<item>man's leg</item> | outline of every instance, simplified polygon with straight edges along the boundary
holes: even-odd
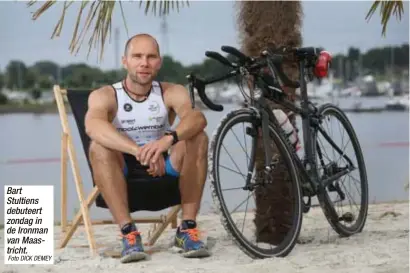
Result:
[[[204,247],[204,244],[198,239],[198,232],[196,228],[196,218],[199,210],[203,192],[204,185],[206,180],[207,165],[208,138],[204,131],[189,140],[182,141],[174,146],[171,152],[170,159],[172,166],[179,174],[182,211],[182,222],[177,231],[176,241],[176,245],[184,250],[186,257],[193,257],[208,256],[209,254]]]
[[[143,249],[140,236],[130,215],[128,207],[128,202],[127,187],[123,171],[125,163],[122,155],[118,152],[104,147],[92,141],[90,145],[89,157],[93,172],[93,176],[95,183],[98,187],[115,221],[120,227],[123,238],[123,243],[124,247],[121,260],[123,262],[129,262],[143,259],[147,256],[143,253]]]
[[[123,172],[124,160],[119,152],[106,148],[94,142],[91,142],[89,156],[90,154],[90,160],[93,171],[93,176],[95,184],[97,185],[115,221],[119,226],[120,228],[131,221],[131,218],[128,209],[127,188]]]
[[[204,131],[190,139],[176,144],[171,151],[170,158],[172,165],[180,174],[180,187],[182,206],[182,220],[195,220],[199,210],[203,192],[204,185],[206,180],[207,167],[208,138]]]

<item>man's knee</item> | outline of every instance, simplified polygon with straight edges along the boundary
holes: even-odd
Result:
[[[203,131],[190,139],[178,142],[172,149],[171,154],[171,160],[174,166],[177,170],[181,170],[183,161],[187,153],[195,152],[199,158],[205,158],[208,150],[208,142],[209,142],[207,134]]]
[[[198,152],[198,156],[201,157],[206,156],[208,149],[209,139],[205,131],[202,131],[199,133],[191,139],[192,140],[187,141],[188,146],[192,146],[187,148],[187,151],[190,152],[191,148]]]
[[[114,162],[118,160],[118,156],[115,151],[114,151],[103,146],[93,141],[91,141],[89,148],[89,157],[92,165],[96,163],[103,163]]]

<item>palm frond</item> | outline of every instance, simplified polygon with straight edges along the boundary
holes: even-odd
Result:
[[[57,23],[54,28],[51,38],[59,37],[61,33],[68,8],[75,2],[80,4],[78,11],[76,22],[74,26],[72,38],[69,47],[70,52],[77,54],[81,47],[86,36],[90,29],[90,25],[94,23],[94,28],[89,38],[88,44],[89,48],[87,56],[88,57],[93,47],[95,48],[100,44],[100,59],[102,59],[104,51],[105,44],[107,40],[111,35],[112,24],[114,8],[119,4],[121,10],[121,14],[126,32],[128,37],[128,29],[122,3],[122,1],[107,1],[99,0],[95,1],[85,0],[81,1],[69,0],[62,1],[50,0],[46,1],[32,0],[26,4],[29,8],[38,3],[42,3],[40,7],[32,13],[32,19],[37,20],[40,16],[53,7],[56,3],[63,4],[62,13]],[[184,1],[155,0],[157,1],[147,0],[149,1],[140,0],[140,9],[145,3],[145,15],[151,12],[156,16],[158,11],[159,16],[168,15],[171,9],[174,10],[174,4],[176,4],[176,8],[179,13],[180,4],[184,5]],[[87,7],[89,7],[88,12],[80,34],[78,34],[79,29],[83,15]],[[189,8],[189,2],[186,0],[185,3]]]
[[[382,30],[382,35],[385,36],[386,34],[387,29],[387,25],[390,19],[391,15],[395,15],[398,20],[401,20],[401,17],[404,12],[403,4],[403,0],[397,1],[382,1],[378,0],[373,3],[368,12],[365,19],[369,20],[373,15],[376,11],[378,7],[380,7],[380,11]]]

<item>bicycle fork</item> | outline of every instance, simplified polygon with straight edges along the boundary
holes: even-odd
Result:
[[[253,141],[253,148],[251,152],[250,157],[248,168],[248,171],[246,179],[246,183],[243,189],[248,190],[253,190],[255,186],[265,183],[263,182],[251,183],[253,171],[255,166],[256,152],[258,148],[258,142],[260,138],[260,133],[262,133],[262,139],[264,159],[264,163],[263,167],[264,177],[263,181],[269,181],[269,177],[274,167],[275,161],[273,157],[272,158],[272,153],[269,130],[270,121],[270,117],[269,113],[266,109],[250,107],[253,112],[254,116],[254,121],[251,128],[246,128],[246,134],[251,136]]]

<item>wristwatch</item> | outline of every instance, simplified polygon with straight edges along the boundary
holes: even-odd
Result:
[[[170,135],[174,138],[173,139],[172,145],[176,144],[179,140],[176,132],[177,131],[173,131],[169,130],[165,132],[165,135]]]

